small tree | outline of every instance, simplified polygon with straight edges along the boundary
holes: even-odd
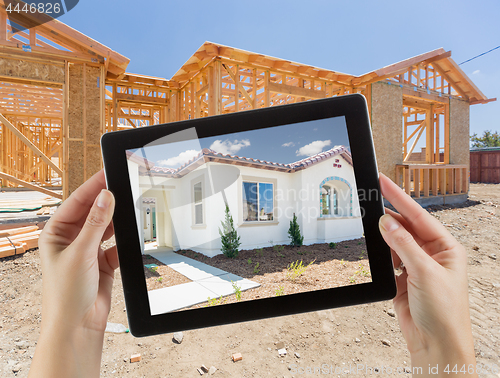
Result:
[[[221,240],[222,246],[221,250],[226,257],[233,258],[238,256],[239,248],[241,244],[240,239],[234,226],[234,222],[229,210],[229,208],[226,204],[225,213],[225,219],[223,223],[221,220],[222,227],[222,231],[219,227],[219,233],[221,236]]]
[[[291,240],[290,246],[302,246],[304,237],[301,235],[300,230],[295,213],[293,215],[293,219],[294,220],[290,221],[290,226],[288,232],[289,237]]]
[[[484,131],[484,132],[482,137],[478,137],[476,133],[472,134],[470,138],[472,143],[472,147],[496,147],[500,146],[500,134],[497,132],[493,132],[488,130]]]

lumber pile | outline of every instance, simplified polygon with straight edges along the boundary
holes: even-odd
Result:
[[[51,213],[51,209],[52,208],[45,206],[43,207],[39,210],[38,210],[36,214],[40,216],[43,215],[49,215]]]
[[[21,254],[27,251],[38,247],[38,241],[41,231],[38,226],[26,226],[28,227],[23,227],[4,230],[0,230],[0,258],[14,255]]]

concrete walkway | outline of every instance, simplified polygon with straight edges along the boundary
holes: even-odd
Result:
[[[159,247],[154,250],[148,250],[149,254],[167,266],[191,280],[192,282],[150,291],[148,292],[151,314],[155,315],[169,312],[188,307],[201,303],[206,302],[208,298],[217,298],[227,296],[234,293],[231,281],[235,282],[243,291],[260,286],[260,284],[184,256],[175,253],[170,249]]]

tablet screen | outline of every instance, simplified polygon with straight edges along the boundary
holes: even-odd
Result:
[[[362,213],[359,202],[345,117],[336,117],[202,138],[198,138],[194,128],[171,134],[141,148],[126,151],[129,177],[134,204],[137,230],[141,244],[143,265],[151,314],[155,315],[179,311],[365,283],[372,281],[363,230]]]

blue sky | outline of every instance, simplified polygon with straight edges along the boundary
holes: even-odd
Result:
[[[474,2],[461,0],[447,1],[434,1],[422,0],[417,3],[406,1],[315,0],[305,1],[282,0],[241,2],[203,1],[179,1],[81,0],[77,6],[60,20],[131,59],[128,72],[170,78],[204,41],[210,41],[268,55],[347,73],[359,75],[440,47],[452,51],[452,58],[459,63],[500,45],[500,2],[493,0]],[[500,49],[460,66],[486,96],[500,98]],[[500,102],[471,106],[471,132],[482,133],[486,129],[500,130]]]
[[[171,168],[177,168],[191,159],[199,153],[202,148],[209,148],[221,153],[253,158],[280,163],[291,163],[327,150],[337,145],[343,145],[349,148],[348,136],[344,116],[271,128],[230,134],[223,136],[189,140],[165,144],[174,138],[165,137],[153,146],[144,147],[145,156],[148,160],[153,161],[156,165]],[[185,132],[191,138],[195,136],[192,129]]]

